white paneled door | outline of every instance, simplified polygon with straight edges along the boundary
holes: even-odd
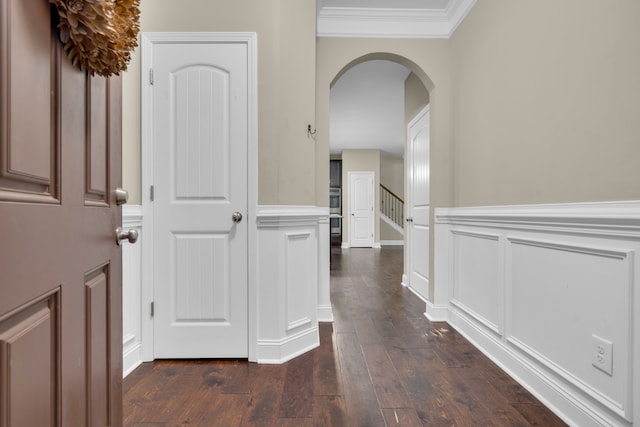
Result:
[[[350,171],[348,174],[349,196],[349,238],[351,247],[373,247],[374,241],[374,183],[375,173],[371,171],[359,172]]]
[[[429,276],[430,202],[430,161],[429,152],[430,148],[429,131],[429,105],[409,123],[408,130],[409,141],[408,154],[409,177],[408,182],[407,237],[408,276],[410,288],[425,299],[429,298]]]
[[[248,356],[247,267],[247,158],[248,136],[248,50],[246,44],[221,41],[204,42],[154,43],[152,55],[152,83],[154,219],[154,357],[159,358],[220,358]]]

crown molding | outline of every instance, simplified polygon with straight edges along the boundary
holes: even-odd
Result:
[[[441,38],[446,39],[450,37],[478,0],[451,0],[446,9],[378,8],[328,7],[319,7],[317,19],[317,37],[323,37],[416,38]]]

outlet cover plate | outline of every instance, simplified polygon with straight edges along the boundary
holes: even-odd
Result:
[[[613,359],[613,343],[596,335],[592,335],[592,365],[612,377]]]

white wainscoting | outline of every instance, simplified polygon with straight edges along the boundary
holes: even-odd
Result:
[[[123,300],[123,377],[125,377],[142,363],[142,332],[141,309],[142,283],[141,265],[142,255],[142,246],[144,239],[142,229],[143,222],[142,207],[137,205],[124,205],[122,212],[122,225],[124,229],[136,229],[139,233],[139,240],[133,245],[125,241],[122,246],[123,276],[122,280]]]
[[[297,206],[260,206],[257,215],[257,247],[255,253],[257,260],[257,300],[256,304],[257,340],[256,361],[260,363],[282,363],[319,345],[318,321],[334,321],[330,300],[329,275],[330,244],[328,208]],[[123,375],[127,375],[144,361],[153,360],[150,335],[144,340],[145,325],[153,321],[146,316],[143,323],[143,313],[147,313],[148,307],[143,310],[142,247],[144,240],[142,210],[140,206],[123,206],[123,228],[137,228],[141,236],[135,245],[123,244]],[[152,296],[152,290],[147,288],[146,293]],[[145,329],[152,332],[152,326]],[[142,351],[147,346],[147,352]]]
[[[332,322],[334,321],[330,297],[330,222],[328,214],[319,217],[318,242],[318,322]]]
[[[323,295],[319,295],[319,277],[326,281],[325,276],[319,276],[320,263],[328,271],[329,238],[328,217],[329,213],[327,208],[300,206],[259,206],[257,214],[257,291],[257,362],[262,363],[283,363],[319,345],[318,320],[320,310],[324,317],[332,317],[328,292],[328,283],[322,283]],[[320,229],[327,235],[320,239]],[[320,242],[324,243],[322,248]]]
[[[626,202],[435,209],[435,278],[434,301],[427,304],[427,316],[436,320],[446,320],[568,423],[577,426],[640,426],[640,202]],[[597,352],[593,335],[613,343],[611,374],[592,366]]]

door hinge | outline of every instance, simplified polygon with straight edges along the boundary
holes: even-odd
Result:
[[[150,201],[153,202],[154,200],[154,185],[151,185],[150,188],[150,194],[149,192],[150,196],[148,197],[150,197]]]
[[[154,315],[154,304],[153,300],[150,304],[150,315],[153,319]]]
[[[154,84],[154,75],[153,70],[151,67],[149,70],[149,84],[152,85]]]

